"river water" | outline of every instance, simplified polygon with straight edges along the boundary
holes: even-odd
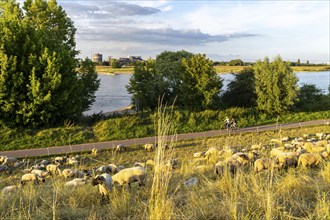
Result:
[[[85,115],[90,115],[94,113],[104,112],[108,112],[130,105],[130,94],[127,93],[125,86],[128,84],[131,74],[125,74],[111,75],[99,74],[100,84],[99,90],[96,93],[96,101],[92,104],[91,110],[84,112]],[[324,71],[320,72],[296,72],[296,75],[299,81],[298,82],[299,86],[302,86],[304,84],[315,84],[324,94],[328,94],[328,88],[330,84],[330,71]],[[234,75],[229,73],[227,74],[223,74],[219,75],[224,79],[223,85],[224,83],[223,91],[227,88],[228,83],[234,79]]]

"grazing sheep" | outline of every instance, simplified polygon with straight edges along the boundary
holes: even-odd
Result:
[[[19,168],[25,165],[26,163],[26,161],[24,160],[22,161],[18,161],[14,163],[13,167],[15,168]]]
[[[6,165],[0,165],[0,173],[2,173],[2,172],[11,174],[12,172],[12,170]]]
[[[122,152],[126,151],[126,146],[125,146],[122,144],[118,144],[115,149],[117,153],[118,152]]]
[[[303,167],[310,166],[318,166],[318,165],[321,161],[322,158],[321,157],[319,154],[309,153],[304,153],[299,156],[298,162],[298,166],[305,166]]]
[[[96,173],[109,173],[107,174],[113,173],[117,173],[119,171],[117,166],[113,164],[108,164],[110,165],[103,165],[98,168],[96,167],[94,168]]]
[[[65,183],[64,186],[67,187],[78,187],[86,184],[87,180],[87,178],[76,178],[72,180]]]
[[[55,164],[63,165],[65,162],[66,164],[67,158],[66,156],[58,156],[57,158],[56,156],[54,160]]]
[[[201,152],[197,152],[193,154],[194,159],[195,158],[199,158],[205,155],[205,151]]]
[[[46,171],[35,169],[34,168],[31,172],[32,174],[36,174],[40,176],[41,177],[46,177],[50,175],[50,173]]]
[[[282,140],[280,141],[284,142],[288,142],[290,138],[288,137],[284,137],[280,139]]]
[[[198,165],[200,166],[196,166],[196,168],[195,168],[198,173],[206,174],[207,173],[211,173],[214,169],[214,165]]]
[[[13,157],[9,157],[5,156],[3,163],[3,165],[8,164],[13,164],[18,161],[17,158]]]
[[[277,167],[277,166],[273,160],[269,158],[259,158],[261,159],[257,159],[254,164],[254,172],[256,173],[260,172],[264,170],[271,170]]]
[[[298,160],[300,154],[297,152],[285,152],[283,153],[278,155],[276,159],[276,163],[279,169],[282,169],[294,166],[295,167],[297,166]]]
[[[324,139],[326,137],[326,133],[316,133],[315,136],[320,140]]]
[[[130,188],[130,184],[134,182],[138,182],[140,187],[145,185],[146,174],[146,170],[142,167],[133,167],[131,168],[127,168],[120,171],[112,177],[113,183],[117,183],[122,186],[126,183],[127,183]]]
[[[76,166],[80,163],[79,162],[76,157],[70,157],[72,158],[68,158],[67,163],[67,164]]]
[[[24,174],[21,179],[21,184],[23,187],[26,183],[27,182],[34,182],[35,184],[39,184],[39,181],[45,182],[45,179],[44,178],[39,176],[39,175],[31,173],[27,174]]]
[[[273,148],[270,152],[270,158],[275,158],[280,154],[285,152],[286,148],[284,147],[276,147],[278,148]]]
[[[317,141],[315,144],[316,146],[320,146],[325,147],[327,146],[328,142],[327,140],[319,140],[321,141]]]
[[[2,193],[5,195],[9,195],[7,194],[12,193],[18,191],[19,187],[15,185],[11,185],[6,187],[5,186],[2,190]]]
[[[92,186],[99,185],[99,191],[102,196],[102,201],[105,197],[109,199],[109,192],[111,191],[112,187],[113,181],[110,175],[106,173],[99,175],[97,175],[92,181]]]
[[[152,144],[148,143],[150,144],[145,144],[144,147],[145,150],[149,152],[154,150],[155,148],[154,144]]]
[[[61,173],[64,177],[65,179],[70,178],[80,178],[87,177],[91,176],[91,172],[87,170],[82,170],[84,171],[78,170],[68,169],[64,169]]]
[[[59,165],[51,164],[50,164],[46,166],[46,170],[51,174],[55,175],[57,174],[61,174],[61,170],[59,169]]]
[[[215,148],[211,148],[209,149],[205,152],[204,156],[209,159],[212,157],[214,157],[218,156],[218,150]]]

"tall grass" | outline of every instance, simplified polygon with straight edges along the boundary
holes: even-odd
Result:
[[[171,160],[173,157],[175,137],[175,132],[171,114],[166,112],[166,107],[164,107],[160,104],[156,115],[157,119],[156,128],[157,126],[157,148],[154,161],[155,165],[153,177],[152,182],[151,193],[149,203],[149,219],[172,219],[173,207],[173,203],[168,191],[169,191],[169,183],[171,179],[172,173],[172,169],[166,166],[166,161]]]

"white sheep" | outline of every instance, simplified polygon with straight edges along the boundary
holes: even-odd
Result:
[[[70,178],[78,178],[89,177],[91,176],[91,172],[87,170],[82,170],[84,171],[79,170],[75,170],[67,168],[68,169],[64,169],[61,173],[64,177],[65,179]]]
[[[116,165],[112,164],[108,164],[110,165],[103,165],[98,168],[96,167],[95,166],[94,171],[97,173],[109,173],[107,174],[113,173],[117,173],[119,171]]]
[[[54,162],[55,160],[55,164],[63,165],[65,162],[66,164],[67,158],[66,156],[57,156],[56,158],[55,156]]]
[[[21,178],[21,184],[23,187],[26,183],[27,182],[34,182],[35,184],[39,184],[39,181],[45,182],[45,179],[44,178],[39,176],[39,175],[31,173],[27,174],[24,174]]]
[[[130,184],[134,182],[138,182],[139,184],[139,186],[145,185],[146,174],[146,170],[142,167],[134,167],[130,168],[127,168],[120,171],[112,177],[113,183],[117,183],[122,186],[126,183],[130,186]]]
[[[213,157],[217,156],[219,151],[215,148],[211,148],[209,149],[205,152],[204,156],[209,159],[212,157]]]
[[[99,191],[102,196],[102,199],[106,198],[105,197],[109,199],[109,192],[111,191],[112,187],[113,181],[110,175],[106,173],[102,173],[104,174],[98,175],[92,180],[92,186],[99,185]]]
[[[205,152],[205,151],[201,152],[197,152],[193,154],[193,156],[194,158],[198,158],[204,156]]]
[[[42,170],[34,169],[30,172],[33,174],[36,174],[40,176],[41,177],[46,177],[50,175],[50,173],[46,171]]]
[[[51,164],[50,164],[46,166],[46,170],[51,174],[55,175],[57,174],[61,174],[61,170],[59,169],[59,165]]]
[[[288,167],[297,166],[299,156],[300,156],[299,152],[285,152],[280,154],[279,154],[276,159],[276,163],[279,169],[288,168]]]
[[[259,158],[261,159],[257,159],[254,164],[254,172],[256,173],[260,172],[264,170],[272,170],[278,166],[276,164],[272,159],[268,158]]]
[[[317,136],[318,139],[321,140],[325,138],[326,137],[326,133],[322,133],[324,132],[320,133],[316,133],[315,136]]]
[[[303,167],[310,166],[316,166],[320,163],[322,159],[320,155],[319,154],[309,153],[304,153],[299,156],[298,162],[298,166],[305,166]]]
[[[2,192],[5,196],[6,195],[10,193],[12,193],[18,191],[19,187],[15,185],[11,185],[6,187],[5,186],[2,190]]]
[[[116,152],[122,152],[126,151],[126,146],[125,146],[122,144],[118,144],[115,149]]]
[[[155,145],[153,144],[147,143],[149,144],[145,144],[144,147],[144,149],[149,152],[154,150],[155,149]]]
[[[81,186],[86,184],[87,180],[87,178],[76,178],[72,180],[65,183],[64,186],[67,187],[76,187]]]

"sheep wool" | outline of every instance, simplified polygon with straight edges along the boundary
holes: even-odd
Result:
[[[14,185],[12,185],[10,186],[4,187],[2,190],[2,192],[4,195],[8,195],[7,194],[15,192],[19,189],[18,186]]]
[[[110,175],[106,173],[102,173],[104,174],[98,175],[92,180],[92,185],[95,186],[95,185],[99,185],[99,190],[100,194],[104,197],[104,196],[108,196],[108,195],[112,188],[113,181]]]
[[[86,184],[86,178],[76,178],[72,180],[65,183],[64,186],[67,187],[78,187]]]
[[[44,178],[39,176],[39,175],[31,173],[27,174],[24,174],[21,179],[21,184],[22,186],[25,185],[26,182],[34,182],[35,184],[39,184],[40,181],[45,182],[45,179]]]
[[[134,167],[130,168],[127,168],[120,171],[112,177],[113,183],[117,183],[122,186],[126,183],[130,186],[130,184],[134,182],[138,182],[139,184],[139,186],[145,185],[146,172],[144,168],[142,167]]]

